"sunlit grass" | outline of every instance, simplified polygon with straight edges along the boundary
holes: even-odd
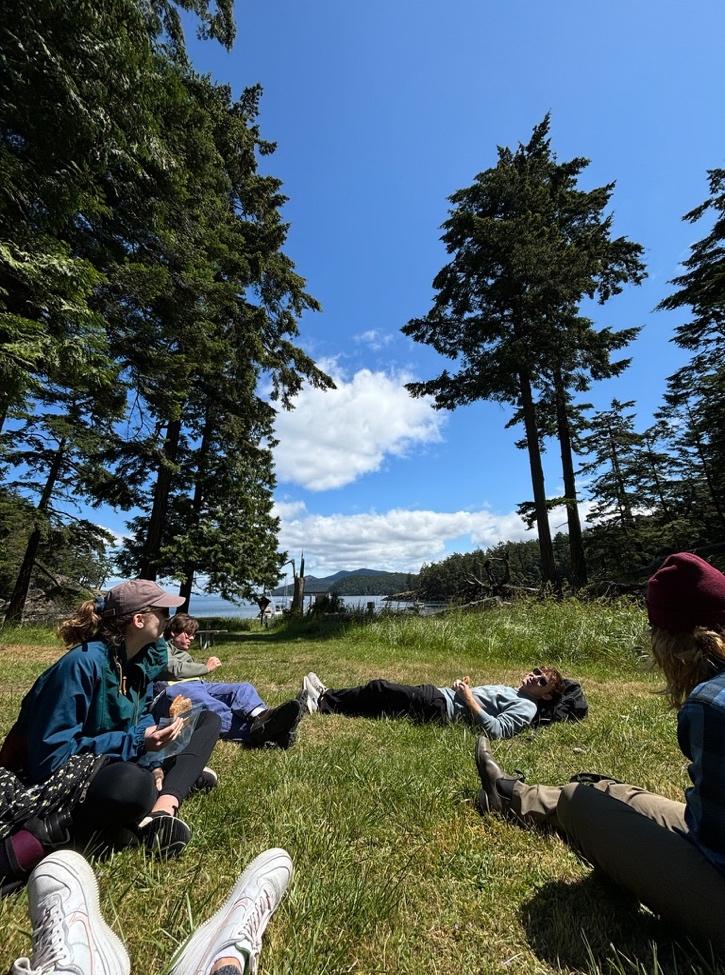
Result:
[[[475,808],[477,777],[472,758],[475,734],[465,727],[416,726],[404,721],[369,721],[317,715],[303,721],[297,746],[289,752],[247,752],[221,742],[212,757],[221,781],[215,793],[190,800],[183,809],[195,836],[184,858],[164,866],[133,850],[97,865],[105,913],[129,945],[136,973],[163,972],[177,944],[217,907],[245,863],[268,845],[289,849],[298,870],[289,895],[267,931],[261,966],[262,973],[313,975],[345,973],[536,973],[577,972],[599,975],[707,975],[718,968],[673,941],[673,931],[603,886],[558,839],[527,833],[497,818],[481,819]],[[686,780],[684,761],[676,746],[674,716],[658,691],[661,681],[641,665],[647,630],[642,609],[629,605],[568,603],[527,602],[481,614],[425,618],[389,617],[350,627],[338,622],[258,627],[214,648],[223,661],[219,680],[252,679],[272,704],[295,694],[305,671],[314,670],[331,686],[342,686],[381,676],[412,682],[446,683],[467,672],[475,681],[512,682],[533,663],[550,661],[584,682],[592,709],[587,722],[528,732],[495,748],[503,765],[524,770],[529,781],[560,782],[579,770],[603,771],[679,798]],[[0,721],[6,730],[18,708],[20,683],[26,688],[47,663],[47,651],[35,633],[26,652],[14,645],[0,655]],[[28,948],[28,927],[23,896],[0,903],[7,963]]]

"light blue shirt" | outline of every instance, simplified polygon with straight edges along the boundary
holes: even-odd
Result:
[[[479,725],[490,739],[511,738],[531,724],[537,713],[537,704],[529,698],[520,695],[516,689],[505,685],[484,685],[471,688],[471,692],[482,710],[476,716],[468,709],[463,700],[452,687],[437,688],[445,697],[448,717],[450,721],[468,721]]]

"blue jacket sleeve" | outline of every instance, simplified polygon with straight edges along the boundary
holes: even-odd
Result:
[[[43,676],[41,684],[32,696],[32,703],[24,716],[22,731],[27,743],[25,766],[27,774],[33,782],[44,782],[74,754],[81,752],[104,754],[123,760],[135,759],[143,745],[145,729],[154,722],[152,716],[144,717],[140,723],[126,731],[111,731],[90,737],[83,734],[95,688],[99,679],[96,662],[88,655],[69,653]]]

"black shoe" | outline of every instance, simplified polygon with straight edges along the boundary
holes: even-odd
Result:
[[[289,747],[293,740],[293,735],[302,715],[302,709],[300,703],[297,699],[293,699],[275,708],[264,711],[253,720],[250,730],[249,746],[254,747],[263,747],[268,744],[277,745],[284,748]]]
[[[507,775],[495,761],[491,753],[489,738],[482,734],[476,742],[475,751],[475,759],[482,787],[479,794],[478,804],[482,814],[493,813],[509,814],[514,786],[516,782],[523,781],[523,776],[519,774],[512,776]]]
[[[139,837],[145,846],[161,859],[169,859],[177,856],[182,853],[191,838],[191,829],[185,822],[176,816],[161,812],[151,814],[151,821],[138,830]]]
[[[70,811],[60,810],[43,817],[33,817],[25,822],[21,828],[32,834],[41,844],[46,852],[69,846],[70,842],[70,833],[72,822],[72,815]]]
[[[218,785],[218,776],[211,768],[205,767],[200,774],[191,789],[190,792],[208,792],[213,790]]]

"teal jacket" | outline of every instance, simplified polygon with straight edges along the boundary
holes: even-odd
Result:
[[[73,755],[81,752],[107,755],[119,760],[133,760],[142,753],[146,729],[156,722],[147,711],[153,696],[153,682],[167,665],[167,644],[162,638],[146,646],[132,661],[127,661],[124,648],[113,648],[101,641],[85,643],[72,648],[38,678],[22,702],[18,720],[9,737],[15,737],[14,746],[24,778],[31,783],[44,782]]]

